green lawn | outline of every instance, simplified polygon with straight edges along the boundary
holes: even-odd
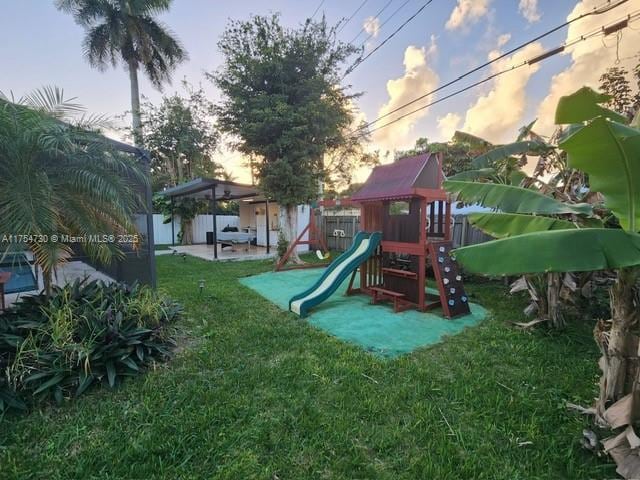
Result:
[[[47,406],[23,416],[6,418],[0,422],[0,478],[46,478],[295,479],[564,479],[613,478],[615,469],[581,450],[577,441],[587,420],[565,409],[565,401],[589,405],[596,392],[597,366],[590,324],[573,325],[565,334],[521,333],[507,324],[521,318],[522,299],[509,297],[500,283],[468,285],[474,300],[492,310],[494,317],[440,344],[394,360],[385,360],[338,341],[274,306],[237,282],[236,278],[269,269],[270,262],[215,263],[164,256],[157,258],[161,289],[185,304],[189,318],[184,321],[180,350],[174,361],[143,377],[132,379],[116,391],[100,389],[61,407]],[[200,278],[207,282],[202,297],[197,287]]]

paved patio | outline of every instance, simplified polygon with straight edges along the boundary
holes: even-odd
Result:
[[[248,246],[244,244],[240,244],[233,247],[227,247],[223,248],[219,245],[217,245],[218,256],[217,261],[231,261],[254,260],[265,259],[275,257],[277,248],[275,246],[270,248],[270,253],[267,253],[266,247],[256,246]],[[156,251],[156,255],[174,254],[174,250],[178,255],[183,253],[210,261],[214,261],[214,245],[198,245],[171,246],[169,250],[164,250]]]

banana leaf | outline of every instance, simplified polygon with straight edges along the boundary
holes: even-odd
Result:
[[[488,183],[480,183],[448,180],[443,183],[446,190],[457,195],[457,200],[470,204],[479,204],[486,207],[498,209],[506,213],[534,213],[543,215],[564,214],[576,214],[591,215],[593,206],[586,204],[570,204],[564,203],[530,189],[507,185]]]
[[[555,121],[556,124],[568,124],[585,122],[599,116],[602,116],[621,123],[628,123],[627,118],[611,110],[599,105],[608,102],[611,98],[611,96],[599,93],[588,87],[583,87],[571,95],[561,97],[556,108]]]
[[[472,164],[477,168],[485,168],[494,164],[495,162],[514,155],[518,155],[530,153],[533,154],[539,154],[551,148],[542,142],[532,141],[519,141],[513,143],[497,147],[488,152],[473,159]]]
[[[468,217],[469,222],[475,227],[487,234],[497,238],[503,238],[540,231],[576,229],[576,224],[569,221],[550,217],[507,213],[470,213]]]
[[[483,169],[471,170],[463,171],[449,177],[448,178],[449,180],[466,181],[475,181],[475,180],[492,178],[496,173],[495,169],[491,168],[481,168]]]
[[[623,229],[635,232],[640,231],[640,130],[602,118],[598,117],[562,141],[559,146],[568,153],[568,165],[589,174],[590,190],[599,192],[604,196],[605,204],[618,218]]]
[[[536,232],[492,241],[454,250],[453,254],[458,262],[462,264],[467,271],[495,276],[506,275],[517,275],[527,273],[564,272],[574,272],[624,268],[640,265],[640,235],[617,229],[588,229],[558,230]]]

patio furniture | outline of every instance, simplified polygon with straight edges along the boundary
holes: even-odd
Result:
[[[256,237],[255,234],[246,232],[234,232],[230,231],[228,232],[219,232],[217,235],[217,240],[221,247],[222,248],[228,247],[232,247],[233,251],[234,246],[238,244],[246,244],[246,250],[248,250],[251,243]]]
[[[5,284],[8,283],[11,277],[11,273],[9,272],[0,272],[0,311],[4,311],[6,307],[5,302]]]

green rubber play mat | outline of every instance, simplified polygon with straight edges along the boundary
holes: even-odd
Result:
[[[418,348],[432,345],[441,341],[447,336],[457,334],[467,327],[476,325],[486,317],[487,311],[477,304],[470,303],[471,314],[450,320],[443,317],[441,310],[437,309],[426,313],[410,310],[395,314],[390,304],[370,305],[370,296],[360,295],[344,296],[348,281],[346,281],[331,297],[313,309],[305,320],[311,324],[343,340],[357,345],[366,350],[381,356],[394,357],[411,352]],[[313,284],[322,273],[323,269],[301,269],[281,272],[270,272],[239,279],[242,284],[252,289],[284,310],[288,310],[288,301],[295,294],[304,290]]]

